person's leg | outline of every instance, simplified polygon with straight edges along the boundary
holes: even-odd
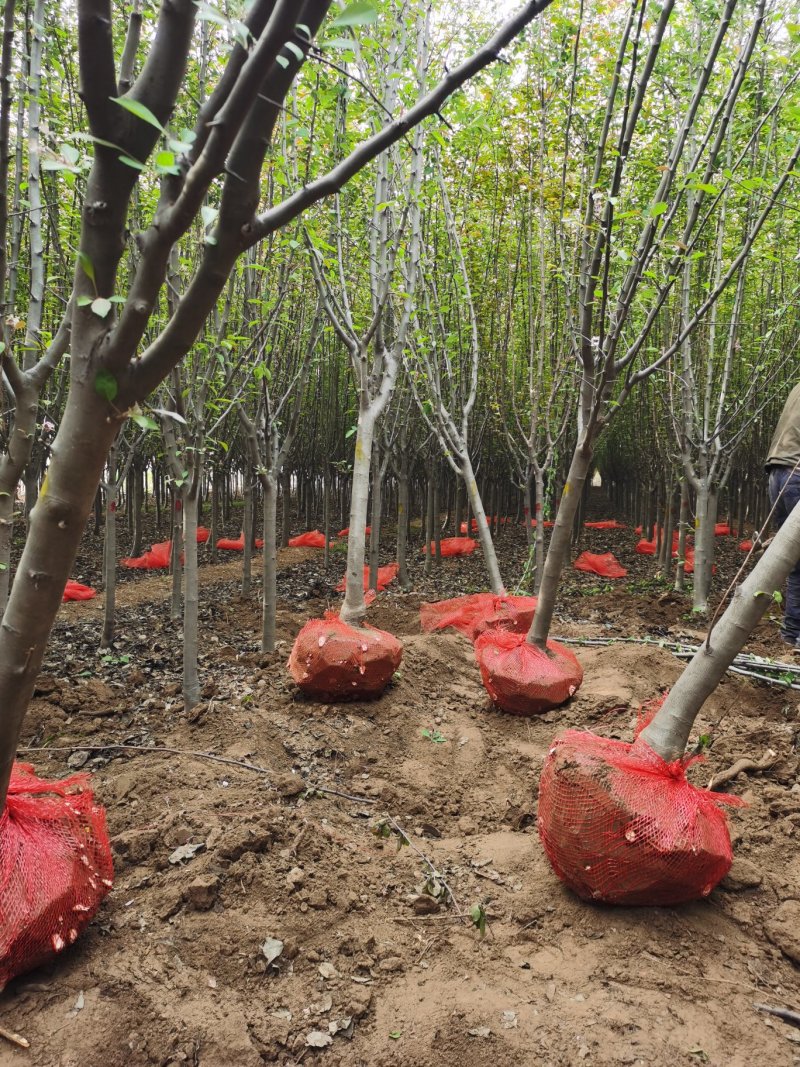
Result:
[[[773,516],[773,525],[778,530],[800,499],[800,472],[792,473],[789,468],[775,468],[770,472],[769,483],[769,497],[773,505],[777,502]],[[787,578],[783,622],[780,633],[787,644],[797,645],[800,641],[800,561]]]

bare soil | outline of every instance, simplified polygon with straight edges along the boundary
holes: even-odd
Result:
[[[578,726],[630,740],[638,706],[673,683],[682,664],[663,648],[628,644],[578,649],[586,681],[568,706],[530,720],[507,716],[489,706],[468,641],[452,632],[423,636],[418,623],[419,601],[484,587],[480,559],[447,561],[428,579],[415,569],[416,594],[385,593],[370,612],[370,622],[396,632],[406,647],[401,671],[380,701],[321,705],[299,696],[284,667],[291,643],[302,624],[333,602],[343,557],[325,574],[314,551],[288,549],[281,558],[280,648],[273,657],[259,654],[260,603],[238,595],[238,562],[205,568],[202,617],[204,702],[187,716],[180,697],[180,626],[169,619],[169,578],[138,576],[119,587],[119,636],[113,649],[97,652],[102,601],[65,605],[25,729],[26,757],[46,776],[59,776],[82,762],[107,810],[116,864],[116,886],[84,937],[55,963],[14,981],[0,997],[0,1024],[30,1039],[29,1052],[0,1043],[1,1067],[102,1067],[192,1064],[213,1067],[314,1063],[352,1067],[473,1067],[515,1065],[711,1064],[723,1067],[800,1064],[800,1031],[755,1010],[757,1002],[800,1010],[800,781],[798,693],[735,677],[725,680],[702,713],[696,732],[713,736],[708,759],[688,772],[701,785],[742,756],[778,755],[770,771],[740,776],[726,787],[748,802],[728,814],[737,857],[732,873],[707,901],[675,909],[611,908],[583,904],[559,883],[540,848],[534,819],[541,761],[558,729]],[[616,584],[571,572],[554,632],[564,637],[697,636],[702,628],[687,614],[689,601],[652,583],[653,560],[632,556],[630,530],[588,535],[583,548],[614,551],[633,572]],[[506,575],[518,574],[525,552],[519,530],[500,538]],[[753,641],[757,652],[782,658],[775,621],[766,620]],[[730,543],[720,559],[721,581],[741,559]],[[455,900],[447,907],[423,892],[446,882]],[[187,843],[201,846],[192,859],[172,863],[174,850]],[[483,938],[468,915],[480,903],[488,916]]]

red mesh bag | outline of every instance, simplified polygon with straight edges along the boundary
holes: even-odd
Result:
[[[582,552],[574,562],[573,566],[577,570],[598,575],[609,578],[621,578],[627,576],[628,572],[616,559],[612,553],[595,554],[588,552]]]
[[[325,548],[325,539],[324,534],[316,530],[300,534],[288,540],[289,547],[300,547]]]
[[[468,537],[441,538],[441,557],[453,557],[473,554],[477,546],[477,542],[473,539]],[[435,543],[432,542],[430,546],[422,546],[421,552],[426,553],[429,547],[432,554],[435,554]]]
[[[198,544],[203,544],[207,543],[210,537],[210,530],[207,528],[199,525],[196,529],[196,540]]]
[[[492,699],[502,710],[514,714],[528,716],[547,711],[565,702],[577,691],[583,679],[582,667],[572,651],[553,641],[547,641],[547,653],[527,642],[526,635],[499,630],[487,630],[475,640],[475,652],[484,686]]]
[[[30,764],[14,763],[6,804],[0,820],[0,991],[12,977],[38,966],[71,945],[86,927],[113,884],[113,866],[103,807],[95,804],[92,791],[85,787],[86,775],[78,775],[59,781],[44,781],[36,777]]]
[[[467,595],[433,603],[422,603],[420,607],[420,623],[423,631],[428,632],[452,627],[474,641],[478,635],[488,629],[504,629],[509,631],[527,633],[531,624],[537,601],[535,597],[500,595],[489,593]]]
[[[556,738],[544,762],[539,789],[538,827],[544,849],[558,877],[583,899],[623,905],[673,905],[707,896],[731,867],[732,853],[726,818],[718,803],[739,804],[738,798],[698,789],[686,780],[685,771],[692,758],[667,764],[640,738],[632,744],[570,729]]]
[[[124,558],[120,560],[121,565],[129,569],[160,569],[169,567],[172,548],[172,540],[152,545],[149,551],[145,552],[142,556],[134,558]]]
[[[381,694],[399,666],[402,658],[403,646],[393,634],[369,626],[353,627],[343,622],[335,613],[327,612],[323,619],[310,620],[298,633],[288,661],[288,668],[293,679],[304,692],[324,701],[332,701],[350,698],[374,698]]]
[[[385,590],[389,584],[395,580],[399,571],[399,565],[395,562],[378,568],[377,577],[377,591],[381,592]],[[370,569],[368,565],[364,567],[363,581],[365,590],[369,589],[369,575]],[[336,587],[336,592],[344,592],[346,587],[346,575]]]
[[[741,551],[748,552],[752,550],[753,546],[753,542],[751,539],[747,539],[740,542],[738,546]]]
[[[732,531],[730,525],[726,523],[716,523],[715,525],[714,532],[715,536],[728,536],[732,535]]]
[[[339,531],[337,536],[341,537],[345,537],[349,536],[349,526]],[[369,536],[371,533],[371,526],[365,526],[365,535]]]
[[[620,523],[615,519],[610,520],[590,521],[584,522],[584,528],[601,530],[620,529],[625,528],[625,524]]]
[[[216,543],[217,550],[240,551],[244,551],[244,533],[241,532],[239,538],[235,540],[234,539],[220,538]],[[254,544],[256,549],[261,549],[264,545],[263,539],[255,539]]]
[[[84,601],[96,597],[96,591],[90,587],[72,580],[68,580],[64,592],[62,599],[64,601]]]

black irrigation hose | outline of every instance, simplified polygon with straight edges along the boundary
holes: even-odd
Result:
[[[727,671],[732,673],[751,677],[769,684],[800,691],[800,665],[779,662],[748,654],[739,653]],[[701,646],[650,638],[606,638],[590,639],[558,637],[554,639],[562,643],[588,647],[595,646],[601,647],[617,643],[629,643],[647,645],[664,649],[670,652],[679,659],[688,660],[694,656]],[[787,675],[797,676],[798,682],[790,680]],[[784,677],[776,677],[777,673]]]

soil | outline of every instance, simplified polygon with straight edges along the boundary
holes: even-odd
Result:
[[[299,695],[284,666],[293,640],[303,623],[332,604],[345,559],[335,555],[328,575],[312,550],[284,550],[280,563],[279,650],[261,655],[259,595],[240,597],[237,561],[203,567],[202,645],[203,703],[186,715],[180,695],[180,627],[169,616],[169,578],[137,574],[118,589],[118,636],[112,648],[98,651],[102,600],[64,605],[25,729],[23,757],[51,778],[82,764],[106,808],[116,864],[116,886],[79,942],[51,965],[14,980],[0,997],[0,1023],[31,1040],[29,1052],[0,1044],[1,1067],[102,1067],[192,1064],[213,1067],[323,1063],[330,1067],[681,1064],[739,1067],[800,1064],[800,1031],[754,1009],[757,1003],[800,1009],[800,718],[797,692],[730,675],[706,704],[695,731],[713,738],[708,758],[688,773],[701,786],[744,755],[759,759],[769,747],[778,757],[769,771],[741,775],[725,787],[748,803],[728,812],[736,858],[731,874],[706,901],[678,908],[610,908],[583,904],[557,881],[540,847],[534,818],[541,763],[557,730],[575,726],[630,740],[638,706],[673,683],[682,666],[665,648],[625,643],[576,648],[586,674],[582,688],[566,706],[529,720],[502,714],[489,705],[468,640],[453,632],[420,634],[419,602],[486,587],[480,557],[445,561],[427,577],[415,563],[413,594],[389,589],[370,610],[369,621],[400,636],[405,648],[401,670],[380,700],[322,705]],[[688,599],[653,581],[653,559],[635,556],[631,531],[587,531],[578,550],[613,551],[632,575],[614,583],[573,571],[567,576],[553,635],[565,638],[699,637]],[[520,529],[500,536],[501,567],[510,582],[520,573],[526,552]],[[767,619],[750,646],[761,654],[784,658],[775,621]],[[723,539],[718,585],[722,589],[742,558],[733,539]],[[73,576],[96,574],[98,546],[87,536],[87,558]],[[477,904],[485,910],[485,937],[469,917]],[[192,859],[172,862],[183,844],[200,845]]]

